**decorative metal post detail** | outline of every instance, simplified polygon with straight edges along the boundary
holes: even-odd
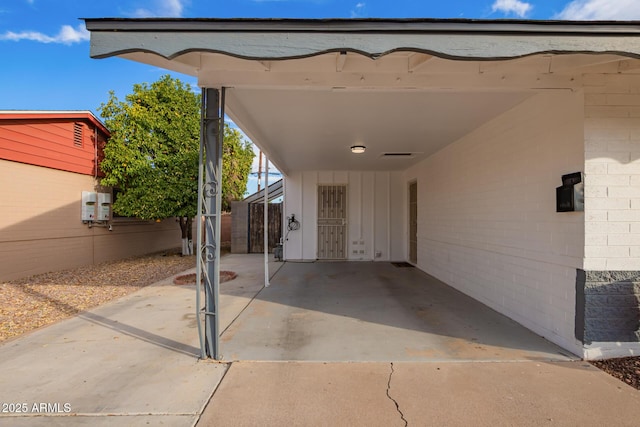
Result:
[[[198,243],[196,276],[197,290],[196,302],[199,334],[202,358],[220,359],[219,346],[219,288],[220,232],[222,161],[222,149],[224,133],[224,87],[221,92],[217,89],[203,88],[202,93],[200,159],[199,162],[199,184],[197,236]],[[204,285],[204,309],[202,309],[200,299],[202,291]],[[201,328],[204,322],[204,334]]]

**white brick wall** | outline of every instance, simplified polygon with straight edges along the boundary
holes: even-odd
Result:
[[[638,76],[593,75],[584,80],[592,83],[585,90],[585,169],[587,173],[585,184],[585,253],[584,268],[588,270],[640,270],[640,95],[637,83]]]
[[[561,175],[582,170],[584,166],[583,97],[581,93],[553,92],[536,94],[518,106],[491,121],[407,171],[404,179],[418,181],[418,264],[421,269],[494,308],[560,345],[577,353],[581,349],[574,335],[576,269],[582,267],[584,252],[584,212],[556,213],[555,188],[561,185]],[[607,184],[589,188],[594,197],[605,197]],[[595,248],[604,243],[594,235]],[[605,164],[596,167],[607,169]]]

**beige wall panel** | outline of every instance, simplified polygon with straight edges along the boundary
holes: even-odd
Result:
[[[37,274],[150,253],[180,247],[181,242],[180,227],[174,219],[168,219],[159,223],[122,220],[113,221],[113,232],[103,227],[90,228],[81,222],[81,192],[95,190],[94,179],[90,176],[8,161],[0,160],[0,248],[0,280],[10,280]]]
[[[0,242],[0,280],[10,280],[53,271],[78,267],[91,264],[93,259],[91,237],[79,238],[74,238],[33,240],[18,242]]]
[[[94,179],[90,176],[0,160],[0,196],[2,200],[0,204],[0,242],[54,238],[90,236],[90,232],[81,222],[81,194],[82,190],[91,191],[94,187]]]
[[[179,225],[172,219],[167,219],[160,223],[152,223],[135,226],[126,226],[114,224],[112,233],[107,231],[96,235],[94,241],[94,262],[98,263],[118,259],[175,248],[181,246],[181,237]]]

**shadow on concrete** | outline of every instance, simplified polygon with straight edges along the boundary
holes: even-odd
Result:
[[[414,360],[568,360],[572,358],[567,352],[494,310],[454,289],[416,268],[398,268],[387,262],[331,262],[297,263],[286,262],[271,281],[271,286],[260,291],[252,302],[222,335],[222,348],[226,360],[346,360],[351,361]],[[222,294],[233,291],[222,288]]]
[[[127,324],[98,315],[92,312],[84,312],[77,317],[100,326],[113,330],[122,334],[145,342],[162,348],[196,358],[200,356],[200,349],[193,346],[176,341]]]
[[[100,326],[110,329],[131,337],[138,339],[165,349],[191,356],[198,357],[201,351],[198,348],[176,341],[167,338],[136,327],[113,320],[90,311],[83,311],[67,303],[40,292],[29,286],[22,286],[21,289],[24,293],[31,295],[41,301],[45,301],[55,307],[59,310],[70,316],[75,315],[79,318]]]

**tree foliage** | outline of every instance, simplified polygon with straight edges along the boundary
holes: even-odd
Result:
[[[101,180],[102,185],[119,188],[118,196],[113,205],[113,210],[120,215],[148,219],[179,217],[184,238],[197,211],[198,167],[200,131],[200,115],[201,97],[193,91],[190,85],[166,75],[150,85],[143,83],[134,85],[133,90],[122,102],[110,91],[108,103],[100,105],[99,111],[111,133],[111,137],[104,148],[104,159],[99,166],[106,176]],[[223,209],[228,209],[231,200],[242,199],[254,154],[250,142],[244,141],[240,132],[225,125],[225,138],[223,153]]]
[[[124,101],[119,101],[112,91],[108,101],[98,109],[112,135],[104,148],[104,158],[100,166],[105,175],[101,185],[118,187],[119,195],[113,206],[114,211],[121,215],[147,219],[161,219],[171,217],[195,217],[197,209],[200,98],[192,91],[190,86],[168,76],[164,76],[153,84],[134,84],[133,93],[127,95]]]
[[[251,143],[243,139],[242,134],[236,129],[225,125],[224,135],[223,158],[222,207],[223,211],[230,211],[230,202],[236,200],[241,200],[246,190],[248,178],[251,171],[252,162],[255,155],[253,151]]]

